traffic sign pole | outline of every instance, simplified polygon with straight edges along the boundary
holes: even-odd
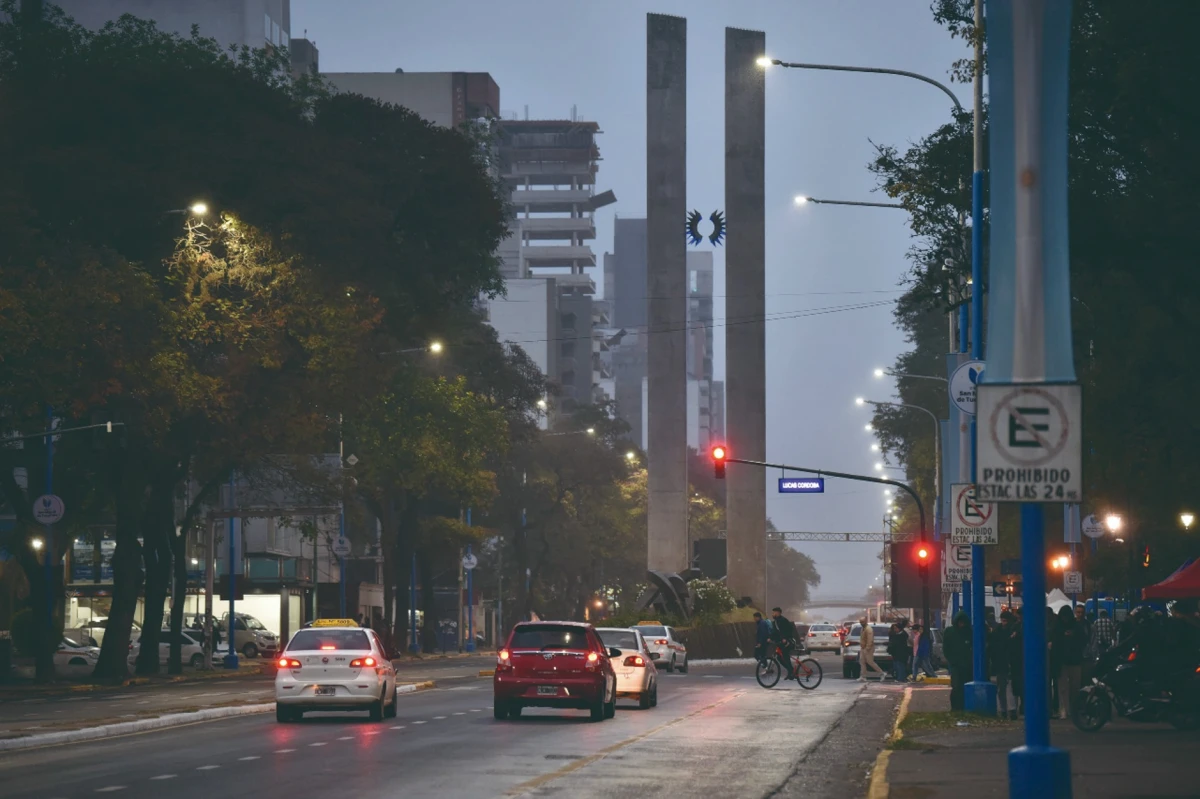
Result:
[[[55,647],[57,643],[54,639],[54,610],[55,600],[54,579],[54,566],[57,559],[53,523],[46,524],[44,551],[44,569],[46,600],[46,639],[44,643],[48,648]],[[47,462],[46,467],[46,494],[53,495],[53,456],[54,452],[53,435],[46,435]],[[47,430],[53,427],[53,410],[47,407]]]
[[[469,653],[475,652],[475,641],[473,621],[473,573],[476,563],[475,558],[472,554],[472,549],[469,543],[466,548],[466,556],[464,566],[467,572],[466,576],[467,596],[467,626],[468,638],[465,644],[465,650]],[[468,508],[466,514],[466,524],[471,527],[471,509]]]

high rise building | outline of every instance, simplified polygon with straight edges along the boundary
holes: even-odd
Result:
[[[52,0],[82,27],[95,30],[125,14],[154,21],[160,29],[189,37],[193,25],[197,26],[201,35],[215,39],[225,48],[236,45],[258,48],[268,45],[285,49],[290,47],[291,37],[290,0],[210,0],[206,2],[184,2],[180,0]]]

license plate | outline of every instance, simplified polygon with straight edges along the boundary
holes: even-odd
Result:
[[[555,686],[538,686],[537,691],[538,695],[547,696],[558,696],[558,688]]]
[[[331,686],[318,686],[315,691],[315,694],[319,696],[331,696],[336,694],[336,688]]]

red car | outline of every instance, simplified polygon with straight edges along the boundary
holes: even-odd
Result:
[[[523,707],[577,708],[590,710],[591,721],[600,721],[615,716],[616,694],[616,676],[610,659],[616,651],[605,647],[594,627],[587,623],[538,621],[518,624],[513,629],[505,645],[498,653],[493,685],[494,693],[494,719],[501,720],[519,717]]]

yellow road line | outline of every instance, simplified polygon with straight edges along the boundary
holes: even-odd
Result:
[[[550,782],[580,769],[630,745],[638,742],[676,724],[744,695],[743,691],[730,695],[669,722],[667,722],[640,734],[612,745],[591,755],[568,764],[557,770],[520,784],[506,792],[506,796],[517,796],[538,788]]]
[[[892,750],[885,747],[879,754],[874,765],[867,793],[867,799],[885,799],[889,796],[890,788],[887,778],[887,769]],[[907,714],[912,694],[912,686],[907,686],[905,690],[891,734],[888,740],[889,745],[902,738],[903,733],[900,727]]]

